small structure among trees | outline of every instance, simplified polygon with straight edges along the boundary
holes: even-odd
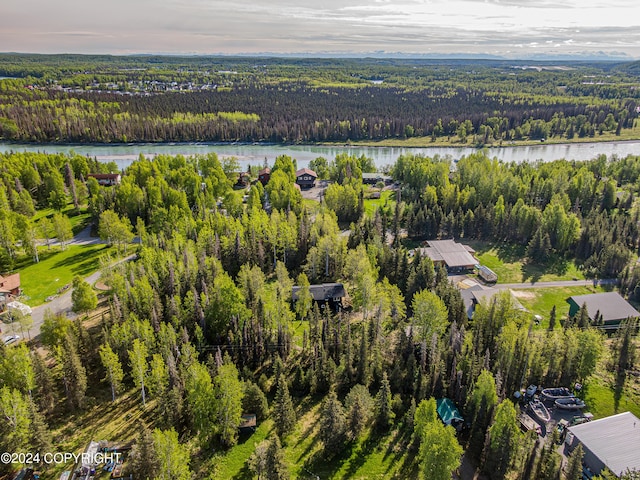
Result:
[[[334,311],[338,311],[342,309],[342,299],[346,296],[346,292],[342,283],[325,283],[321,284],[311,285],[307,287],[314,300],[320,308],[324,308],[326,304]],[[298,301],[302,287],[300,286],[293,286],[292,291],[292,299],[294,304]]]
[[[493,283],[497,282],[498,278],[497,274],[494,272],[489,268],[485,266],[482,265],[478,267],[478,275],[481,279],[487,283]]]
[[[480,262],[472,255],[476,252],[469,246],[458,243],[453,240],[430,240],[427,247],[418,249],[420,255],[429,257],[435,265],[444,265],[448,272],[460,272],[474,268]]]
[[[308,168],[303,168],[295,172],[296,184],[300,186],[301,189],[306,189],[311,188],[315,186],[315,182],[317,178],[317,174],[312,170]]]

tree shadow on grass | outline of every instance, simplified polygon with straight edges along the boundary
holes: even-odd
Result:
[[[523,263],[521,268],[523,281],[529,281],[533,283],[537,282],[545,274],[551,274],[559,276],[563,276],[566,275],[569,269],[570,263],[567,259],[553,255],[548,261],[540,263]]]
[[[70,267],[70,271],[78,275],[82,275],[90,272],[96,269],[99,264],[99,256],[103,253],[105,245],[103,248],[93,249],[86,250],[78,254],[59,260],[51,268],[61,268]]]

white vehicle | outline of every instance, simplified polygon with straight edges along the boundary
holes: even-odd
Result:
[[[16,342],[20,339],[20,336],[18,335],[8,335],[10,336],[5,336],[3,339],[4,345],[6,346]]]

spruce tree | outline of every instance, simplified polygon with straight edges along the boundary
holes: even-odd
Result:
[[[383,431],[388,431],[392,425],[395,417],[395,414],[392,409],[392,396],[389,381],[386,372],[384,372],[380,388],[375,399],[375,423],[378,430]]]
[[[274,419],[278,436],[283,437],[292,431],[296,421],[296,415],[285,377],[282,373],[278,379],[277,388],[274,403]]]
[[[553,331],[555,327],[556,323],[556,307],[554,304],[550,312],[549,319],[549,324],[548,329],[549,331]]]
[[[279,437],[276,435],[269,443],[266,453],[266,458],[265,467],[266,472],[265,479],[272,480],[288,480],[290,477]]]
[[[583,451],[582,445],[579,443],[572,453],[568,456],[568,463],[565,476],[565,480],[581,480],[583,471],[582,465]]]
[[[346,436],[347,424],[344,409],[334,390],[328,394],[323,403],[320,419],[320,438],[323,442],[324,446],[324,454],[326,458],[331,458],[339,452],[343,447],[346,440]]]

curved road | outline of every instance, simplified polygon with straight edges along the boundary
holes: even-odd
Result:
[[[32,308],[32,314],[33,324],[28,333],[31,339],[37,337],[40,333],[41,326],[44,321],[45,313],[49,311],[54,314],[65,314],[72,319],[77,315],[71,310],[72,304],[71,297],[72,289],[68,289],[63,293],[58,295],[51,301],[39,306]],[[101,243],[106,243],[101,240],[90,235],[91,227],[89,226],[77,234],[67,245],[87,245]],[[92,286],[101,277],[101,271],[99,270],[83,279]],[[128,261],[136,257],[136,254],[132,254],[117,261],[113,265]],[[59,242],[51,242],[51,245],[55,245]],[[135,244],[137,239],[133,239]],[[5,326],[0,321],[0,325]],[[3,333],[6,328],[2,328]]]

